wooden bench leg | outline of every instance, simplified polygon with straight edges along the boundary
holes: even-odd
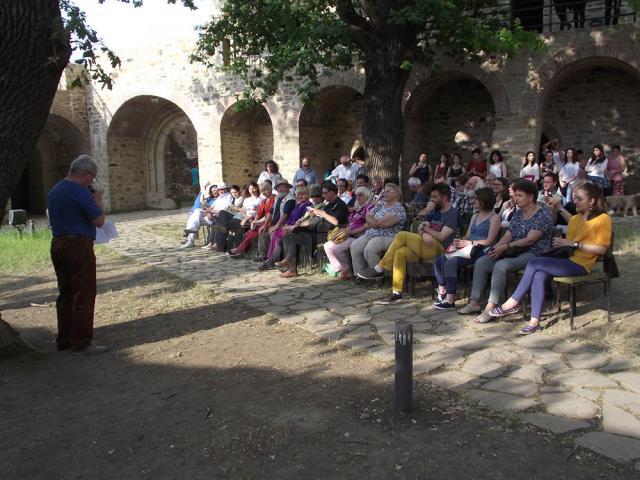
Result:
[[[557,284],[556,299],[556,313],[559,314],[560,314],[561,310],[561,285],[559,284]]]

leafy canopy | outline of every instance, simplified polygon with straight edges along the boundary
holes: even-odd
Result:
[[[536,33],[525,31],[517,21],[510,21],[509,1],[486,0],[227,0],[219,14],[201,28],[199,42],[191,59],[239,76],[247,85],[240,98],[245,102],[263,102],[276,93],[281,81],[299,80],[299,92],[305,97],[312,96],[319,86],[319,77],[324,69],[341,70],[363,66],[393,45],[400,45],[400,53],[382,60],[394,62],[398,68],[410,69],[415,62],[434,64],[442,53],[459,61],[481,61],[491,55],[503,58],[522,48],[542,49],[544,45]],[[224,61],[220,68],[220,53]]]

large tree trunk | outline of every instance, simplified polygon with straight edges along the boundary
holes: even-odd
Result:
[[[7,203],[24,170],[44,126],[63,70],[69,61],[71,50],[68,38],[64,31],[58,0],[0,0],[0,225],[3,220]],[[20,348],[12,349],[11,344],[18,346],[19,339],[7,324],[0,319],[0,345],[8,345],[7,352],[19,351]]]
[[[366,51],[366,77],[364,95],[364,108],[363,137],[367,159],[367,167],[370,175],[379,175],[384,178],[398,177],[398,167],[403,145],[404,121],[402,110],[403,92],[409,76],[409,70],[401,69],[400,65],[403,59],[404,48],[400,41],[391,37],[379,41]]]
[[[46,121],[61,75],[70,58],[71,49],[63,27],[58,0],[1,0],[0,6],[0,173],[0,224],[4,217],[5,207],[26,166],[29,157],[35,146]]]

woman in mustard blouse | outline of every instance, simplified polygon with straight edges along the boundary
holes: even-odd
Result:
[[[511,314],[519,311],[519,303],[528,291],[531,295],[531,321],[518,333],[525,335],[541,331],[540,318],[544,299],[546,279],[550,276],[579,276],[589,274],[598,257],[606,253],[611,240],[612,224],[611,218],[606,213],[607,208],[601,186],[585,182],[573,191],[573,200],[576,206],[576,215],[570,217],[566,238],[556,237],[553,241],[553,247],[569,246],[573,248],[573,252],[569,258],[563,259],[544,257],[536,257],[528,262],[522,278],[512,296],[504,303],[488,312],[491,316],[498,317]],[[568,212],[561,210],[560,214],[569,216]]]

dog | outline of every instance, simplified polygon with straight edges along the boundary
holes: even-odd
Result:
[[[634,217],[638,216],[638,207],[640,204],[640,193],[622,196],[610,196],[606,197],[606,202],[611,214],[615,213],[619,208],[622,212],[624,217],[627,215],[628,210],[632,210],[633,215]]]

